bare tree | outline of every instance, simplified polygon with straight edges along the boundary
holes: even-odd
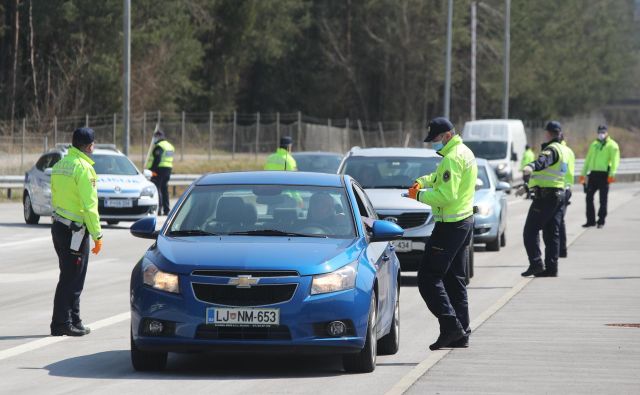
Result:
[[[30,48],[30,59],[32,71],[32,82],[34,99],[33,106],[33,111],[37,118],[39,118],[38,98],[37,81],[36,75],[35,56],[34,38],[33,17],[33,0],[29,0],[29,22],[30,38],[29,42]]]
[[[15,0],[14,25],[14,46],[13,51],[14,57],[12,75],[12,94],[11,101],[12,99],[11,112],[11,135],[14,131],[16,96],[17,70],[19,51],[19,26],[20,28],[19,19],[20,15],[19,10],[20,4],[20,0]]]

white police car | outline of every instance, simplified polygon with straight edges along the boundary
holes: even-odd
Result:
[[[146,179],[151,175],[147,169],[142,174],[133,163],[113,145],[105,144],[97,144],[92,157],[95,162],[94,168],[98,177],[97,184],[99,204],[98,210],[101,219],[109,224],[114,225],[121,221],[134,221],[147,216],[156,216],[158,204],[158,194],[155,185]],[[48,216],[52,214],[50,177],[52,167],[68,153],[68,144],[58,144],[55,148],[42,155],[31,169],[25,173],[23,200],[24,216],[26,224],[37,224],[41,216]]]

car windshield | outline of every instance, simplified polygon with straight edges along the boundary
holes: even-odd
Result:
[[[467,147],[471,149],[475,156],[479,158],[483,158],[488,160],[503,159],[507,157],[507,142],[503,141],[464,141],[464,143]]]
[[[355,229],[348,199],[343,189],[334,187],[275,185],[214,185],[212,186],[196,186],[188,195],[168,228],[167,236],[237,235],[341,238],[354,238]]]
[[[405,189],[410,187],[417,178],[435,172],[441,159],[440,157],[350,157],[346,161],[342,171],[356,179],[363,187],[369,189],[376,188]]]
[[[337,171],[341,161],[341,157],[338,155],[323,155],[301,154],[294,154],[293,156],[296,161],[298,170],[300,171],[326,173],[335,174]]]
[[[488,189],[490,188],[490,184],[489,177],[487,172],[487,168],[484,166],[478,166],[478,171],[477,178],[481,180],[483,184],[479,189]]]
[[[94,168],[97,175],[135,175],[139,174],[136,168],[129,159],[123,156],[115,155],[102,155],[99,154],[91,156],[95,163]]]

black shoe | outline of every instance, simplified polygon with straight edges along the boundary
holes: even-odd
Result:
[[[534,277],[556,277],[558,276],[557,271],[553,271],[545,270],[542,272],[534,274]]]
[[[85,335],[90,333],[91,331],[91,329],[90,328],[83,325],[82,321],[79,322],[71,324],[77,329],[84,332]]]
[[[584,228],[593,227],[597,225],[594,223],[586,223],[581,226]]]
[[[597,224],[597,228],[600,229],[604,227],[604,224]]]
[[[469,346],[469,340],[470,332],[467,332],[463,337],[456,341],[452,342],[449,346],[453,348],[468,348]]]
[[[84,336],[85,332],[80,330],[75,327],[70,323],[68,324],[64,324],[60,326],[51,327],[51,336],[71,336],[75,337]]]
[[[454,329],[456,330],[441,333],[436,342],[429,346],[430,350],[437,350],[441,348],[450,346],[454,342],[458,341],[466,335],[466,332],[460,328]]]
[[[559,258],[566,258],[568,257],[568,253],[567,251],[563,251],[559,253]]]
[[[545,267],[541,265],[530,265],[528,269],[525,272],[521,273],[521,276],[526,277],[531,276],[544,271]]]

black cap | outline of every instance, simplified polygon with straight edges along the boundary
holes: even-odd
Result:
[[[551,132],[560,133],[562,132],[562,128],[560,123],[557,121],[550,121],[546,124],[545,129],[545,130]]]
[[[529,144],[526,144],[525,147],[525,149],[530,149],[531,148]]]
[[[608,130],[608,129],[607,125],[601,124],[603,125],[599,125],[597,131],[599,132],[597,133],[607,132]]]
[[[291,145],[293,142],[293,140],[291,136],[284,136],[280,138],[280,146],[282,146]]]
[[[447,118],[443,117],[437,117],[430,121],[427,127],[427,135],[424,142],[431,142],[439,135],[446,132],[451,131],[455,132],[454,126]]]
[[[93,143],[95,138],[93,129],[86,127],[82,127],[74,130],[72,138],[72,145],[77,148],[79,148]]]
[[[165,137],[165,133],[160,129],[159,129],[155,131],[153,135],[155,137],[160,137],[164,138]]]

